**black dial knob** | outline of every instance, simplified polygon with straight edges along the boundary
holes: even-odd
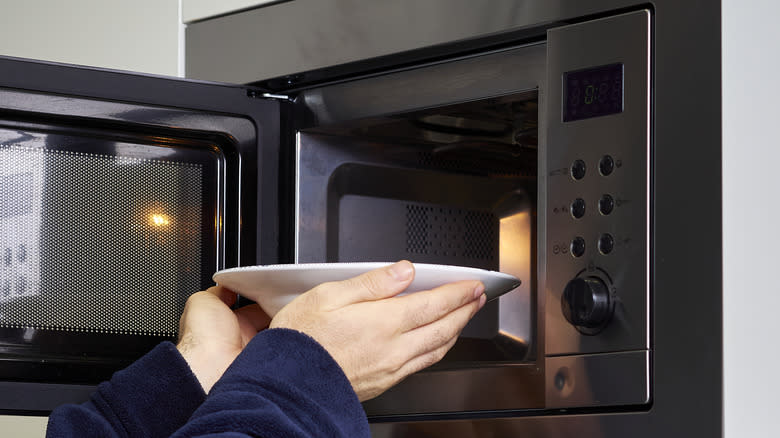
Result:
[[[582,278],[578,277],[568,282],[562,294],[561,303],[563,313],[566,319],[582,333],[591,335],[599,332],[608,324],[612,317],[614,306],[607,285],[599,277],[588,277]]]

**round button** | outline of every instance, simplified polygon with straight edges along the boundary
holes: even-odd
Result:
[[[578,277],[568,282],[561,296],[561,306],[562,312],[567,321],[577,328],[581,333],[592,335],[598,333],[608,324],[612,317],[614,306],[607,285],[599,277],[590,277],[582,278]]]
[[[613,159],[610,155],[606,155],[602,157],[602,158],[599,164],[599,170],[602,175],[607,176],[611,174],[614,171],[615,163]]]
[[[570,208],[572,216],[577,219],[582,218],[585,214],[586,208],[586,204],[584,200],[580,198],[576,198],[572,203]]]
[[[570,246],[570,250],[571,254],[575,257],[580,257],[584,254],[586,249],[586,245],[585,241],[582,237],[576,236],[572,241]]]
[[[598,248],[601,253],[605,255],[611,253],[614,248],[614,239],[612,235],[605,233],[600,238],[598,242]]]
[[[586,163],[582,160],[578,159],[574,161],[571,167],[571,174],[574,179],[577,180],[584,178],[586,171]]]
[[[608,215],[614,210],[615,202],[612,196],[608,194],[604,194],[598,202],[598,206],[599,210],[602,215]]]

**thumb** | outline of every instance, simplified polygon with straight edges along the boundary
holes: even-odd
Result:
[[[335,309],[346,305],[364,301],[372,301],[392,297],[404,291],[409,285],[414,277],[414,267],[411,262],[404,260],[399,262],[377,269],[343,281],[328,283],[320,285],[318,293],[327,295],[327,303]]]

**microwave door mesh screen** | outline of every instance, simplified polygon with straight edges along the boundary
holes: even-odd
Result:
[[[0,327],[44,329],[94,333],[172,336],[177,332],[179,315],[189,292],[197,291],[201,281],[201,253],[203,242],[202,166],[197,164],[10,145],[3,145],[0,149],[0,310]]]

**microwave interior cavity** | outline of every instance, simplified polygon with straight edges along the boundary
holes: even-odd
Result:
[[[535,279],[538,131],[538,91],[531,90],[508,95],[303,130],[298,137],[298,262],[344,262],[409,260],[413,262],[468,266],[511,273],[524,281],[520,287],[486,306],[465,329],[456,345],[434,369],[443,369],[489,363],[522,362],[533,358],[534,314],[535,298],[532,293]]]

